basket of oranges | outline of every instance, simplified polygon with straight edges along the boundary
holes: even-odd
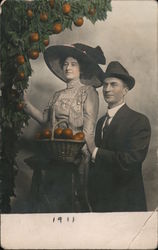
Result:
[[[58,122],[52,130],[48,129],[46,129],[40,133],[36,134],[36,139],[38,139],[38,141],[42,142],[43,146],[48,149],[51,154],[52,158],[59,161],[70,162],[74,162],[75,159],[79,153],[81,149],[85,143],[85,136],[83,132],[81,131],[75,134],[74,135],[72,129],[67,126],[68,127],[63,129],[58,125],[64,121],[62,120]]]

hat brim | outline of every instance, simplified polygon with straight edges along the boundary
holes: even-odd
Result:
[[[82,64],[82,70],[80,79],[81,83],[82,83],[86,85],[91,85],[95,87],[96,88],[101,86],[102,84],[102,79],[101,79],[103,72],[99,65],[89,56],[84,52],[83,52],[72,45],[55,45],[47,48],[44,52],[44,59],[49,69],[59,78],[65,82],[67,82],[67,80],[64,74],[61,62],[63,58],[70,57],[74,57],[79,60],[79,64]]]
[[[127,85],[130,91],[134,86],[135,84],[135,79],[131,76],[129,76],[131,75],[127,76],[121,74],[115,73],[104,73],[103,78],[104,79],[110,77],[115,77],[120,79],[124,81]]]

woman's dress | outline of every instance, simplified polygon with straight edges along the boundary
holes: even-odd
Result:
[[[32,182],[32,212],[78,212],[82,212],[90,211],[90,204],[89,206],[86,190],[86,176],[88,172],[89,160],[90,156],[88,152],[86,144],[82,148],[79,159],[74,163],[65,163],[53,160],[52,160],[50,155],[50,161],[41,169],[34,172]],[[45,110],[43,114],[47,120],[50,127],[54,127],[55,124],[66,119],[67,123],[63,122],[58,125],[63,128],[64,128],[68,125],[73,131],[75,133],[83,131],[85,135],[85,139],[89,137],[89,138],[93,139],[98,112],[99,102],[98,94],[94,87],[81,84],[79,81],[72,81],[66,89],[56,92],[52,99],[50,101],[48,106]]]

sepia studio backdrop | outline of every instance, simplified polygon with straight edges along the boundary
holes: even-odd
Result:
[[[100,46],[104,52],[107,62],[102,68],[105,71],[107,65],[110,61],[117,60],[126,67],[129,72],[136,80],[136,86],[128,94],[126,99],[128,105],[137,111],[145,114],[150,120],[152,131],[151,141],[147,157],[143,165],[143,174],[148,210],[154,210],[158,205],[158,166],[157,159],[158,137],[158,118],[157,83],[157,1],[126,1],[112,0],[112,12],[108,12],[108,16],[106,21],[97,22],[95,25],[85,19],[82,27],[80,28],[73,26],[72,31],[66,30],[60,34],[51,36],[50,39],[50,45],[80,43],[84,43],[93,47]],[[19,169],[15,182],[16,190],[15,188],[16,197],[13,197],[11,202],[12,206],[12,213],[27,213],[29,210],[29,195],[33,171],[24,160],[37,153],[33,141],[35,134],[39,129],[39,125],[34,120],[30,119],[29,126],[24,128],[22,137],[19,143],[19,152],[17,157],[17,161]],[[33,74],[29,81],[28,97],[31,102],[42,111],[44,109],[54,92],[65,87],[65,84],[52,73],[47,67],[44,61],[42,53],[36,61],[31,60],[31,64],[33,69]],[[102,88],[99,88],[100,107],[98,118],[106,112],[106,104],[103,99],[102,92]]]

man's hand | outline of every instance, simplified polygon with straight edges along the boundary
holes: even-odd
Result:
[[[86,138],[86,140],[89,152],[92,154],[93,152],[96,147],[94,141],[94,139],[92,138]]]

